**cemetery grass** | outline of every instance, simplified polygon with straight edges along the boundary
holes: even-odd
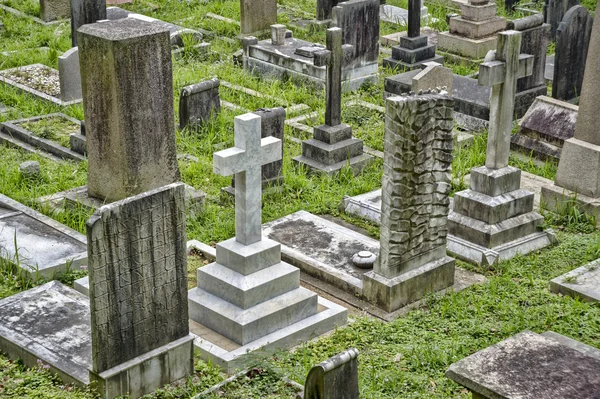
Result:
[[[600,233],[591,228],[592,222],[570,208],[559,215],[546,214],[547,227],[556,228],[560,242],[558,246],[488,268],[475,267],[458,261],[459,266],[484,274],[489,281],[454,294],[429,296],[424,307],[388,324],[366,317],[360,317],[326,337],[302,345],[291,352],[282,352],[259,362],[258,367],[302,383],[311,366],[351,346],[359,348],[361,398],[468,398],[467,392],[442,374],[451,363],[525,329],[541,332],[550,329],[600,348],[600,307],[570,298],[552,295],[547,288],[549,280],[600,256]],[[207,192],[207,203],[203,214],[188,218],[188,237],[213,245],[234,235],[234,200],[220,192],[231,180],[212,174],[212,152],[233,146],[233,117],[241,113],[225,109],[210,125],[198,130],[178,131],[178,153],[193,155],[199,162],[179,160],[184,182]],[[232,64],[231,55],[239,48],[229,40],[207,36],[213,50],[208,55],[195,52],[187,45],[183,57],[174,61],[174,91],[176,104],[180,87],[213,77],[255,90],[265,95],[259,98],[221,85],[221,98],[250,110],[265,107],[305,104],[318,113],[317,119],[306,124],[315,125],[324,121],[324,95],[280,81],[264,81],[245,73]],[[282,190],[270,190],[264,195],[263,220],[267,222],[302,209],[317,214],[329,214],[364,228],[377,239],[378,227],[340,213],[338,206],[344,195],[357,195],[380,187],[382,163],[379,159],[362,175],[354,178],[348,169],[333,178],[306,175],[305,171],[294,167],[290,158],[300,153],[300,145],[286,140],[283,172],[287,180]],[[87,162],[53,162],[39,155],[27,153],[1,145],[0,150],[0,192],[43,212],[83,233],[89,212],[81,209],[67,209],[54,213],[36,203],[36,198],[86,184]],[[68,21],[48,28],[0,11],[6,30],[0,37],[0,50],[16,52],[0,56],[0,70],[38,62],[56,69],[58,54],[70,48],[70,29]],[[206,17],[207,11],[239,21],[239,2],[232,0],[204,3],[200,1],[137,0],[122,7],[191,28],[203,28],[230,39],[237,35],[239,26]],[[1,355],[0,360],[0,397],[39,398],[93,398],[95,393],[66,386],[47,372],[43,365],[30,369]],[[383,116],[375,111],[348,105],[351,100],[361,100],[383,106],[381,83],[344,96],[343,120],[353,126],[355,134],[373,149],[383,150]],[[83,120],[82,105],[61,108],[0,84],[0,101],[15,109],[0,117],[3,121],[58,112]],[[197,360],[195,376],[149,395],[154,398],[188,398],[227,378],[211,365]],[[463,177],[475,166],[483,165],[485,158],[486,132],[475,137],[473,144],[455,149],[453,192],[466,188]],[[280,0],[280,23],[314,16],[315,0]],[[0,299],[33,287],[32,281],[17,277],[11,265],[0,265]],[[511,165],[553,180],[557,166],[550,163],[539,164],[511,156]],[[37,181],[22,179],[17,166],[27,160],[39,160],[43,174]],[[254,379],[239,391],[240,397],[252,398],[272,385],[269,379]],[[434,28],[445,31],[445,6],[429,5],[430,14],[439,19]],[[294,34],[304,39],[323,42],[324,32],[303,32],[295,30]],[[86,273],[80,270],[72,270],[60,279],[67,284]],[[383,24],[382,35],[405,29],[394,24]],[[285,135],[305,139],[307,135],[294,132],[287,125]],[[195,278],[193,268],[205,262],[195,260],[190,263],[190,278]],[[466,75],[474,71],[454,65],[453,71]],[[388,0],[388,4],[406,7],[406,0]],[[383,69],[382,78],[394,72]]]

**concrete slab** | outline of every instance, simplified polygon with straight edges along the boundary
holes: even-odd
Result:
[[[600,302],[600,258],[594,261],[551,280],[549,286],[551,292],[559,294],[567,295],[587,301],[592,302]]]

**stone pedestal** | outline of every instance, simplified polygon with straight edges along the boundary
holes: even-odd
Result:
[[[386,67],[409,71],[416,69],[420,69],[423,64],[427,62],[435,62],[443,64],[444,60],[443,56],[436,55],[435,51],[436,47],[432,45],[428,45],[428,38],[424,35],[420,35],[416,37],[401,37],[399,46],[392,47],[392,57],[383,59],[383,66]]]

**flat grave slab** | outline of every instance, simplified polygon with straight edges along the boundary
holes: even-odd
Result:
[[[592,302],[600,302],[600,259],[594,261],[551,280],[549,285],[552,292],[559,294],[567,295],[587,301]]]
[[[505,398],[568,399],[596,398],[600,389],[600,360],[594,357],[588,356],[572,347],[566,346],[551,338],[526,331],[476,353],[450,366],[446,376],[469,389],[475,398],[501,399]]]
[[[42,64],[33,64],[24,66],[0,71],[0,81],[13,87],[47,101],[50,101],[60,106],[67,106],[82,102],[82,99],[67,101],[60,100],[60,84],[58,71]]]
[[[41,277],[49,279],[56,273],[60,273],[69,267],[74,268],[87,263],[87,241],[85,236],[59,223],[52,219],[5,196],[0,193],[0,255],[10,261],[14,261],[18,257],[21,271],[34,279]]]
[[[70,148],[73,142],[72,135],[81,136],[81,121],[60,113],[55,113],[35,117],[9,121],[0,124],[0,141],[20,148],[30,152],[35,152],[44,151],[62,159],[81,161],[85,159],[82,154],[74,151]]]

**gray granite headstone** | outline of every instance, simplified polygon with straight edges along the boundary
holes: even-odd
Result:
[[[169,40],[169,30],[163,26],[130,18],[101,22],[82,26],[78,31],[86,129],[88,161],[88,196],[111,202],[177,181],[180,177],[176,155],[175,129],[172,81],[171,47]]]
[[[577,5],[580,5],[580,0],[546,0],[544,6],[543,17],[544,15],[544,21],[551,25],[549,36],[549,40],[554,41],[556,36],[556,32],[564,16],[568,10]]]
[[[342,43],[346,45],[352,45],[349,55],[349,58],[343,66],[354,69],[362,67],[366,65],[378,62],[379,52],[379,33],[380,27],[379,4],[379,0],[349,0],[351,1],[340,2],[337,6],[333,8],[333,21],[334,25],[342,29],[343,35]]]
[[[61,100],[65,101],[78,100],[82,98],[81,77],[78,47],[73,47],[60,56],[58,58],[58,65]]]
[[[268,30],[270,26],[277,23],[277,0],[240,0],[240,5],[241,19],[240,23],[241,27],[241,34],[246,35],[263,31]]]
[[[77,46],[77,31],[81,26],[102,20],[107,19],[106,6],[106,0],[70,0],[71,18],[71,29],[72,45],[73,47]]]
[[[561,100],[567,101],[577,97],[581,94],[584,73],[590,39],[593,22],[593,18],[585,7],[577,5],[571,8],[565,15],[556,32],[556,41],[554,71],[552,85],[552,97]]]
[[[200,126],[209,121],[212,117],[216,117],[220,111],[221,106],[220,102],[219,89],[220,84],[218,79],[215,78],[182,88],[180,95],[179,110],[179,126],[181,130],[187,126],[193,127]]]
[[[332,9],[341,1],[337,0],[317,0],[317,10],[316,12],[317,20],[327,20],[332,18]]]
[[[303,399],[359,399],[358,370],[358,350],[352,348],[328,359],[312,368],[307,375],[304,391]]]
[[[53,21],[61,19],[65,19],[70,17],[70,9],[69,0],[40,0],[40,18],[45,22]]]

